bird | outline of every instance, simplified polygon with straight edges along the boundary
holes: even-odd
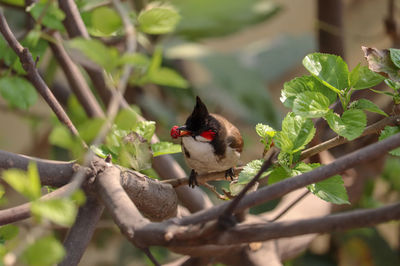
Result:
[[[181,146],[186,164],[192,169],[189,178],[189,187],[193,187],[198,186],[197,175],[201,175],[209,173],[225,171],[225,177],[230,177],[233,181],[234,169],[240,159],[240,155],[243,149],[243,139],[238,129],[223,116],[209,112],[206,106],[198,96],[196,98],[196,105],[183,126],[173,126],[171,130],[171,137],[175,139],[181,138]]]

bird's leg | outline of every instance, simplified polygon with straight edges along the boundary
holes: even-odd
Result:
[[[232,181],[235,175],[235,173],[233,167],[225,171],[225,179],[228,179],[228,175]]]
[[[197,172],[196,174],[195,170],[192,169],[189,177],[189,187],[194,188],[196,187],[194,186],[198,186],[197,177],[196,179],[197,175]]]

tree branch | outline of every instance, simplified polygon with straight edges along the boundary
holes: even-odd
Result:
[[[30,161],[36,163],[40,177],[41,183],[43,185],[47,185],[57,187],[63,186],[64,185],[71,181],[73,175],[82,167],[74,162],[64,162],[48,160],[40,159],[36,158],[4,151],[0,150],[0,169],[5,169],[15,168],[19,169],[26,170]],[[87,167],[86,172],[88,176],[90,173],[90,171]]]
[[[322,151],[327,150],[345,143],[349,142],[347,139],[341,136],[336,136],[336,137],[314,146],[301,152],[300,160],[303,160],[319,153]],[[379,134],[382,129],[386,126],[391,125],[398,125],[400,122],[400,115],[395,116],[387,117],[365,128],[364,132],[356,139],[372,134]]]
[[[104,113],[86,82],[84,77],[77,66],[68,55],[63,46],[61,37],[59,33],[55,32],[53,35],[55,42],[49,42],[51,48],[55,57],[63,70],[64,73],[72,90],[76,94],[77,98],[82,105],[89,117],[104,117]]]
[[[63,23],[67,31],[70,38],[81,37],[86,39],[90,39],[90,37],[74,0],[59,0],[58,4],[60,8],[66,15]],[[90,78],[95,88],[98,92],[104,104],[107,106],[111,98],[111,92],[107,86],[104,78],[102,70],[99,66],[94,69],[88,67],[84,67]]]
[[[31,205],[31,203],[26,203],[21,205],[7,209],[4,210],[0,210],[0,226],[18,221],[29,218],[31,215],[30,209]],[[59,198],[64,196],[68,191],[71,184],[68,184],[60,188],[41,197],[41,200],[46,200],[54,198]]]
[[[27,73],[27,76],[36,89],[42,96],[61,122],[66,125],[73,135],[79,137],[79,134],[77,130],[70,119],[56,99],[41,77],[36,67],[36,64],[27,48],[25,48],[20,44],[11,31],[4,16],[3,12],[0,8],[0,31],[6,40],[9,45],[15,52],[18,56],[24,69]],[[85,147],[86,145],[82,139],[82,143]]]
[[[82,257],[91,239],[96,228],[96,226],[104,210],[104,207],[93,194],[86,193],[87,197],[85,205],[80,207],[74,225],[70,229],[64,241],[64,246],[66,250],[66,255],[63,260],[59,265],[62,266],[73,265],[77,265]]]
[[[301,235],[313,233],[328,233],[347,230],[355,228],[371,226],[381,223],[400,219],[400,203],[398,203],[374,209],[359,210],[331,215],[325,217],[302,220],[296,220],[288,222],[278,222],[270,224],[251,224],[241,225],[230,229],[213,239],[206,241],[207,244],[217,244],[222,245],[234,243],[253,242]]]

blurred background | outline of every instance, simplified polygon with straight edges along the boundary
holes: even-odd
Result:
[[[157,134],[163,140],[171,141],[169,131],[174,124],[183,124],[193,107],[195,96],[199,95],[207,105],[210,111],[222,114],[236,124],[241,131],[245,141],[242,163],[261,157],[263,148],[259,143],[254,128],[257,123],[265,123],[279,130],[280,122],[287,111],[279,100],[284,82],[307,73],[301,64],[303,57],[309,53],[318,51],[332,53],[342,56],[351,70],[359,63],[366,65],[361,46],[383,48],[398,47],[395,25],[400,13],[400,1],[380,0],[275,0],[175,0],[170,1],[180,13],[181,19],[174,34],[150,38],[150,47],[161,47],[163,54],[163,64],[178,71],[191,84],[186,89],[174,84],[133,86],[125,93],[128,101],[138,105],[146,118],[157,122]],[[400,265],[400,243],[399,223],[390,223],[373,228],[368,228],[317,237],[308,250],[298,257],[284,263],[289,265]],[[41,99],[27,112],[9,108],[0,97],[0,149],[43,158],[62,159],[71,159],[49,143],[48,138],[54,124],[50,110]],[[374,207],[399,199],[400,183],[400,160],[389,157],[370,165],[349,185],[353,207]],[[142,253],[131,246],[118,232],[109,217],[105,217],[96,232],[93,243],[83,257],[80,265],[144,265],[148,264]],[[10,7],[5,0],[0,2],[6,7],[5,11],[8,21],[17,28],[23,24],[26,17],[20,9]],[[164,263],[178,256],[162,248],[153,248],[153,252]],[[105,1],[82,1],[75,1],[89,13]],[[64,76],[56,72],[51,84],[53,89],[66,84]],[[339,155],[356,147],[350,146],[335,149],[334,154]],[[47,78],[49,64],[43,63],[39,66]],[[43,62],[51,62],[51,52],[46,50]],[[19,199],[10,198],[10,206],[18,203]],[[382,99],[376,99],[378,105],[386,105]],[[173,156],[182,163],[182,155]],[[143,0],[134,2],[145,5],[147,1]],[[257,211],[266,211],[271,205]]]

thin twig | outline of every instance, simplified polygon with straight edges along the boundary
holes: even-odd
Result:
[[[322,151],[327,150],[345,143],[349,142],[347,139],[341,136],[336,136],[336,137],[314,146],[301,152],[300,160],[303,160],[319,153]],[[400,122],[400,114],[395,116],[387,117],[365,128],[363,132],[357,139],[368,135],[375,134],[379,134],[382,129],[388,125],[398,125]]]
[[[283,216],[285,214],[298,203],[306,196],[309,194],[309,191],[307,190],[304,192],[299,196],[295,199],[277,215],[272,219],[267,221],[272,222],[273,222],[277,220]]]
[[[26,203],[21,205],[7,209],[3,210],[0,210],[0,226],[18,221],[29,218],[31,215],[30,206],[31,208],[31,203]],[[40,199],[42,200],[48,200],[48,199],[64,197],[66,194],[68,190],[71,185],[69,184],[68,184],[56,190],[45,195]]]
[[[245,195],[257,182],[265,171],[266,171],[272,166],[273,162],[276,158],[276,153],[270,156],[262,165],[259,171],[258,172],[254,177],[241,191],[230,203],[222,213],[219,218],[219,221],[221,221],[227,218],[227,217],[231,217],[235,211],[236,208]]]
[[[62,42],[61,36],[58,32],[54,32],[52,36],[54,37],[55,41],[49,43],[55,57],[63,70],[64,73],[73,92],[74,92],[85,111],[89,117],[105,117],[104,113],[101,107],[97,101],[80,70],[70,57],[63,47]]]
[[[10,29],[7,22],[5,18],[2,10],[0,8],[0,31],[4,37],[11,48],[13,49],[20,59],[21,62],[24,69],[27,73],[28,78],[37,90],[42,96],[61,122],[68,128],[73,135],[79,138],[79,134],[77,130],[70,119],[56,99],[44,81],[41,77],[36,67],[35,61],[34,61],[30,52],[19,43]],[[87,146],[82,139],[82,144],[85,148]]]

